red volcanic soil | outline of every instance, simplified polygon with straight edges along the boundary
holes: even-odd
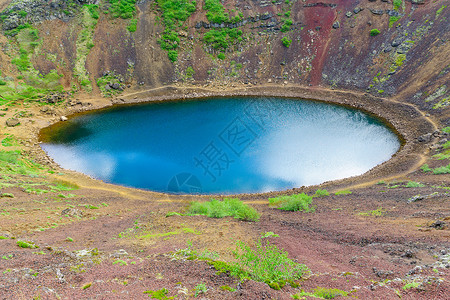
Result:
[[[314,45],[315,57],[312,61],[312,69],[310,75],[310,83],[314,86],[319,84],[322,79],[322,71],[325,61],[328,56],[327,52],[329,47],[331,31],[333,30],[332,25],[337,19],[337,9],[325,5],[329,3],[332,4],[336,4],[331,1],[324,1],[315,6],[304,9],[305,23],[309,25],[304,28],[314,33],[307,32],[311,43]],[[308,1],[305,5],[316,3],[315,1]],[[339,3],[339,7],[341,10],[341,6]]]

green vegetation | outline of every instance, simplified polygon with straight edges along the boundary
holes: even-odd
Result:
[[[389,28],[392,28],[394,23],[401,19],[401,16],[390,16],[389,19]]]
[[[293,295],[292,296],[293,299],[304,299],[304,297],[309,297],[323,299],[333,299],[340,296],[345,297],[349,296],[347,295],[350,293],[342,290],[327,288],[318,287],[316,288],[315,288],[313,293],[306,292],[302,290],[301,292]]]
[[[1,145],[4,147],[8,147],[17,146],[18,144],[17,139],[11,134],[4,134],[7,136],[1,141]]]
[[[445,166],[439,167],[433,169],[433,174],[437,175],[442,174],[450,174],[450,162],[449,164]]]
[[[12,174],[27,175],[33,177],[38,177],[41,170],[43,170],[43,167],[26,158],[20,151],[0,151],[0,174]]]
[[[290,211],[301,211],[310,212],[315,210],[311,206],[313,196],[309,196],[304,193],[297,194],[286,196],[280,196],[273,198],[269,198],[269,206],[277,206],[278,209]]]
[[[153,299],[166,300],[171,299],[173,299],[177,296],[168,297],[167,295],[169,291],[165,288],[161,288],[163,289],[153,291],[153,290],[144,291],[144,294],[149,294],[149,298],[150,297]]]
[[[442,7],[437,10],[436,13],[436,17],[438,17],[447,6],[446,5],[442,5]]]
[[[425,185],[421,183],[412,181],[410,181],[404,186],[407,188],[411,188],[424,187]]]
[[[412,288],[416,288],[420,286],[420,283],[418,282],[412,282],[408,283],[403,286],[403,290],[407,290]]]
[[[39,248],[38,246],[33,243],[34,242],[26,241],[18,240],[16,243],[19,247],[24,248],[30,248],[32,249]]]
[[[403,4],[403,0],[393,0],[394,10],[398,10]]]
[[[135,32],[137,29],[137,19],[132,19],[131,21],[130,19],[129,25],[128,23],[127,30],[130,32]]]
[[[282,32],[286,32],[290,30],[291,28],[292,23],[293,25],[293,20],[289,18],[284,18],[283,20],[282,18],[283,24],[280,30]]]
[[[372,216],[379,217],[383,216],[386,212],[386,210],[381,207],[378,208],[378,209],[366,212],[362,212],[358,213],[358,215],[365,216]]]
[[[114,72],[109,72],[109,73],[99,78],[98,78],[96,82],[104,97],[111,97],[114,95],[120,94],[123,90],[123,88],[121,82],[123,80],[122,76],[119,75]],[[120,87],[116,89],[111,88],[112,85],[117,85]]]
[[[255,245],[256,249],[254,250],[249,246],[241,241],[237,241],[237,247],[234,254],[237,261],[233,266],[232,273],[238,270],[242,270],[238,276],[239,277],[246,274],[241,272],[247,272],[250,277],[254,280],[267,283],[271,287],[275,289],[280,289],[287,283],[294,284],[294,280],[301,279],[309,270],[304,264],[300,264],[293,261],[288,257],[288,253],[282,249],[278,249],[276,245],[271,244],[267,240],[265,244],[260,237]]]
[[[119,259],[115,261],[114,260],[113,265],[119,264],[121,266],[127,265],[127,262],[123,260]]]
[[[420,169],[424,172],[431,172],[432,170],[433,169],[429,168],[428,164],[423,164],[425,165],[422,165]]]
[[[402,67],[403,63],[406,59],[406,54],[399,54],[396,56],[395,63],[396,65],[400,67],[401,65]]]
[[[162,49],[167,51],[169,59],[173,62],[177,61],[178,57],[178,52],[175,50],[179,47],[180,39],[177,32],[183,24],[196,9],[196,1],[189,2],[188,0],[157,0],[159,8],[162,13],[162,22],[165,27],[165,30],[161,37],[158,41]]]
[[[299,285],[294,281],[302,278],[311,271],[303,264],[297,263],[288,258],[288,253],[282,249],[278,249],[276,245],[272,245],[268,241],[264,243],[260,237],[255,246],[255,250],[241,241],[237,242],[235,251],[233,252],[236,262],[230,263],[217,260],[219,257],[216,253],[212,253],[206,250],[200,253],[192,249],[192,243],[188,242],[188,248],[179,250],[172,255],[177,259],[182,258],[189,260],[202,259],[216,268],[218,274],[225,273],[242,280],[249,279],[266,283],[274,289],[280,289],[287,283],[295,287]],[[229,290],[228,288],[221,288]]]
[[[188,214],[193,215],[205,215],[212,218],[222,218],[227,216],[231,216],[238,219],[245,221],[257,221],[260,216],[258,212],[253,208],[244,203],[237,198],[226,198],[222,201],[212,199],[207,202],[193,202],[189,208]]]
[[[190,66],[186,68],[185,75],[187,79],[191,79],[195,73],[194,68],[193,70],[192,66]]]
[[[289,48],[290,44],[291,46],[292,40],[285,36],[285,38],[284,36],[281,40],[283,45],[287,48]]]
[[[92,286],[92,282],[88,283],[84,285],[83,285],[82,289],[84,290]]]
[[[229,16],[229,13],[225,13],[225,9],[223,5],[220,0],[205,0],[204,9],[206,12],[207,19],[212,23],[219,23],[219,24],[227,22],[228,23],[236,23],[241,21],[243,16],[241,12],[232,17]]]
[[[173,30],[181,26],[183,22],[187,20],[192,13],[196,11],[196,1],[189,2],[188,0],[157,0],[158,5],[162,13],[162,17],[163,23],[167,30]]]
[[[443,174],[449,174],[450,172],[450,164],[449,164],[445,166],[438,167],[433,169],[428,166],[428,164],[424,164],[421,168],[422,171],[427,173],[428,172],[434,172],[432,173],[436,175]]]
[[[227,285],[222,285],[224,286],[220,286],[220,290],[221,289],[225,291],[228,291],[233,292],[237,290]]]
[[[17,55],[12,56],[11,62],[15,64],[21,75],[16,78],[21,81],[15,82],[12,80],[1,80],[0,89],[0,105],[21,100],[36,100],[53,91],[63,91],[59,81],[61,77],[56,70],[52,70],[46,75],[42,74],[35,70],[31,62],[31,58],[40,46],[40,39],[38,30],[27,23],[17,27],[13,32],[6,32],[11,36],[15,36],[10,41],[11,43],[16,42],[18,47]]]
[[[230,46],[234,46],[243,41],[242,34],[243,36],[243,31],[236,28],[231,29],[227,28],[222,29],[212,29],[204,34],[203,41],[207,44],[211,46],[216,50],[220,50],[223,51],[227,50]]]
[[[108,0],[111,5],[109,10],[111,14],[114,18],[118,18],[127,19],[133,18],[134,15],[136,10],[135,6],[136,2],[136,0]]]
[[[98,21],[98,15],[97,11],[99,6],[93,5],[84,5],[82,8],[82,20],[83,28],[78,35],[76,43],[76,56],[74,70],[73,69],[74,76],[76,76],[82,88],[89,92],[92,92],[92,87],[86,67],[86,63],[87,57],[90,51],[94,46],[93,39],[94,31]]]
[[[370,32],[370,35],[373,36],[378,36],[376,35],[380,34],[380,30],[376,29],[372,29]]]
[[[206,285],[203,283],[201,283],[197,285],[194,289],[195,293],[194,297],[198,297],[198,295],[206,293],[207,291]]]
[[[321,197],[328,196],[329,194],[329,192],[325,189],[318,189],[313,196],[314,197]]]
[[[349,190],[342,190],[337,192],[336,191],[335,195],[346,195],[351,194],[353,193]]]

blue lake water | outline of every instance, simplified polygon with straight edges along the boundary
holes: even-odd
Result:
[[[162,102],[120,107],[80,115],[44,130],[42,148],[58,163],[64,168],[78,171],[107,182],[155,191],[178,193],[210,193],[226,194],[273,191],[321,183],[325,181],[362,174],[379,164],[390,159],[400,146],[397,136],[377,119],[360,111],[330,104],[312,101],[278,98],[217,98],[191,101]]]

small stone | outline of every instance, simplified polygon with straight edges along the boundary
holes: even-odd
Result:
[[[333,23],[332,28],[336,29],[340,28],[340,24],[339,21],[337,21]]]
[[[66,121],[69,119],[65,116],[61,116],[60,119],[62,121]]]
[[[66,208],[68,209],[64,209],[61,213],[62,216],[67,216],[65,215],[72,217],[81,217],[83,216],[83,212],[80,210],[72,208]]]
[[[392,48],[393,47],[397,47],[402,44],[402,40],[398,39],[394,39],[391,43]]]
[[[347,18],[350,18],[352,16],[352,12],[348,11],[349,12],[345,12],[347,13],[345,14]]]
[[[6,126],[10,127],[14,127],[20,124],[20,121],[19,120],[15,118],[11,118],[11,119],[6,120]]]
[[[121,257],[128,255],[128,254],[124,249],[120,249],[118,250],[117,250],[110,255],[112,257],[118,258]]]
[[[356,14],[357,14],[363,10],[363,8],[357,7],[355,7],[353,11],[355,15]]]

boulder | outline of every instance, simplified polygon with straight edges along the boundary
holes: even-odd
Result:
[[[332,28],[336,29],[340,28],[340,24],[339,21],[337,21],[333,23]]]
[[[353,10],[353,13],[356,14],[357,14],[363,10],[364,8],[359,7],[355,7]]]
[[[377,15],[383,15],[384,13],[384,11],[382,10],[374,9],[370,9],[371,13]]]
[[[6,126],[10,127],[14,127],[20,124],[20,121],[16,118],[11,118],[7,120],[6,121]]]
[[[83,212],[80,210],[72,208],[66,208],[68,209],[64,209],[61,213],[62,216],[67,216],[65,215],[72,217],[81,217],[83,216]]]
[[[431,141],[432,137],[432,133],[428,133],[426,134],[425,134],[417,138],[418,141],[422,143],[429,143]]]
[[[393,47],[397,47],[402,44],[403,41],[400,39],[395,39],[391,42],[391,46]]]

